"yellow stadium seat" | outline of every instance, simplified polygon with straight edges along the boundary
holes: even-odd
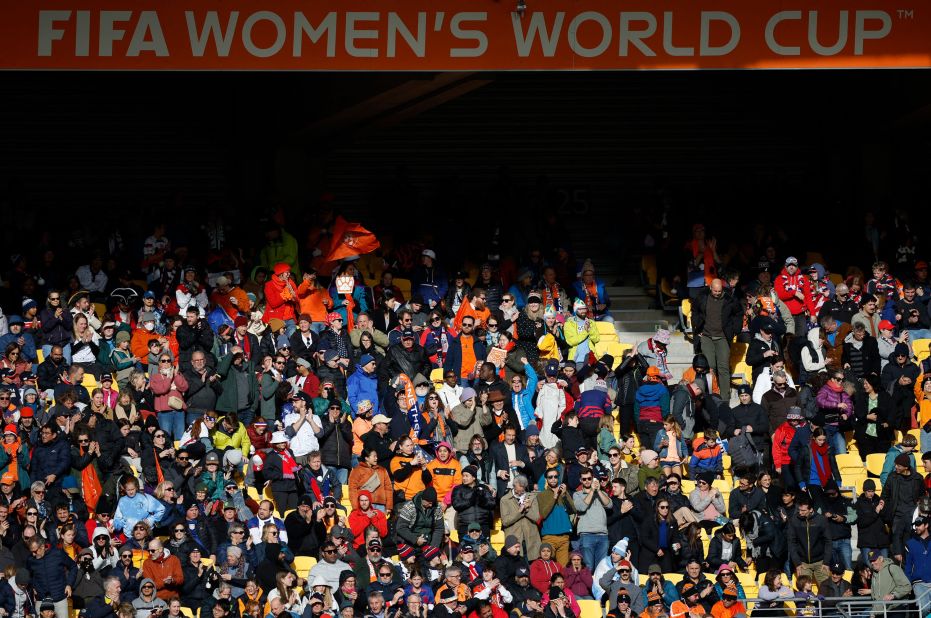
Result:
[[[916,440],[918,440],[919,446],[921,442],[921,430],[919,429],[912,429],[907,432],[910,435],[914,436]],[[919,457],[916,459],[920,459],[920,454],[919,452]]]
[[[293,566],[299,577],[307,578],[309,570],[316,565],[317,561],[314,557],[306,556],[296,556],[293,563]]]
[[[663,309],[672,311],[677,309],[681,301],[674,292],[668,279],[664,277],[660,282],[660,299]]]
[[[682,330],[686,333],[692,333],[692,323],[691,319],[692,315],[691,299],[683,299],[680,305],[680,323]]]
[[[931,356],[931,339],[917,339],[912,342],[912,349],[915,356],[921,361]]]
[[[395,278],[393,281],[394,285],[397,286],[404,296],[406,300],[409,300],[411,295],[412,284],[409,279],[399,278]]]
[[[247,492],[247,496],[257,502],[262,499],[257,489],[250,485],[246,487]]]
[[[842,473],[848,469],[859,472],[860,471],[864,471],[863,462],[858,455],[848,453],[846,454],[840,454],[836,455],[836,461]]]
[[[187,618],[195,618],[195,615],[193,611],[189,608],[183,606],[180,608],[183,616]]]
[[[443,381],[443,368],[436,368],[431,371],[429,378],[432,383],[437,384],[441,384]]]
[[[869,474],[880,477],[885,460],[886,453],[874,453],[867,455],[866,461],[866,468]]]
[[[86,388],[92,389],[98,387],[98,383],[94,375],[89,372],[85,372],[83,378],[82,385]]]
[[[674,584],[678,584],[682,580],[684,576],[682,573],[669,573],[664,575],[664,579]]]
[[[41,347],[37,347],[36,351],[37,361],[38,364],[44,362],[45,357]]]
[[[686,495],[690,494],[695,488],[695,481],[687,479],[682,479],[681,484],[681,489],[683,494]]]
[[[601,618],[603,615],[602,609],[598,600],[587,600],[579,599],[578,602],[581,612],[581,616],[577,618]]]
[[[607,336],[617,338],[617,332],[615,328],[613,323],[604,321],[597,321],[593,324],[595,324],[596,329],[602,337]]]
[[[730,352],[730,364],[733,373],[735,366],[744,361],[748,347],[747,343],[736,342],[731,345]]]
[[[741,359],[733,368],[730,382],[738,384],[744,383],[752,385],[753,382],[752,377],[752,368],[745,362]]]

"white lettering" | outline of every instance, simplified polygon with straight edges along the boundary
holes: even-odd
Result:
[[[135,29],[126,56],[139,56],[142,51],[155,52],[156,56],[169,56],[168,49],[156,11],[142,11]]]
[[[652,57],[657,55],[642,39],[648,38],[656,33],[657,23],[655,16],[651,13],[647,12],[621,12],[621,24],[619,40],[619,52],[621,56],[629,56],[628,42],[635,47],[645,56]],[[631,22],[636,21],[644,21],[648,25],[642,30],[635,30],[631,29]]]
[[[98,55],[101,57],[108,57],[112,56],[113,46],[114,41],[123,40],[126,30],[115,28],[115,22],[128,22],[132,17],[132,11],[100,11],[100,27],[98,47]]]
[[[223,57],[228,56],[237,24],[239,12],[231,10],[225,31],[221,32],[218,13],[214,11],[207,12],[202,28],[198,33],[194,12],[186,10],[185,14],[192,54],[196,57],[204,56],[209,36],[213,40],[218,56]]]
[[[337,24],[337,16],[335,12],[329,12],[326,16],[320,23],[319,27],[315,28],[307,19],[302,12],[295,12],[295,29],[292,53],[294,57],[300,57],[302,54],[303,35],[307,35],[312,44],[316,44],[326,33],[326,56],[331,58],[335,56],[336,50],[336,42],[335,31]]]
[[[838,41],[830,47],[822,46],[818,39],[818,10],[809,11],[808,34],[809,45],[815,53],[824,56],[833,56],[840,52],[846,46],[848,35],[848,11],[842,9],[839,13],[839,22]]]
[[[663,45],[664,49],[668,55],[676,57],[687,56],[694,56],[694,47],[675,47],[672,41],[673,25],[673,11],[666,11],[664,14]]]
[[[703,11],[701,15],[701,26],[699,55],[704,57],[723,56],[727,55],[735,49],[740,41],[741,31],[739,23],[733,15],[727,12],[721,11]],[[711,21],[725,22],[728,26],[730,31],[730,39],[724,45],[712,47],[710,44],[710,35]]]
[[[378,57],[378,50],[374,48],[360,48],[355,45],[356,40],[377,40],[379,31],[367,29],[356,29],[356,21],[377,21],[380,17],[380,13],[376,12],[346,12],[345,37],[345,47],[348,54],[354,57]]]
[[[864,55],[864,40],[878,40],[884,38],[890,33],[892,26],[891,16],[886,12],[872,10],[870,11],[856,11],[855,18],[854,49],[854,55]],[[882,24],[879,30],[867,30],[865,26],[867,20],[879,20]]]
[[[770,50],[777,54],[785,56],[797,56],[801,55],[801,51],[800,47],[794,46],[784,46],[777,42],[775,36],[775,30],[780,22],[790,20],[800,20],[802,16],[801,11],[781,11],[772,16],[767,23],[765,31],[765,41]]]
[[[422,58],[426,55],[425,51],[426,43],[426,12],[418,12],[417,31],[416,37],[410,30],[398,14],[394,12],[389,12],[387,25],[388,29],[387,34],[387,57],[396,57],[396,49],[398,33],[401,36],[416,56]]]
[[[603,14],[592,11],[587,11],[579,14],[571,20],[568,29],[568,43],[573,52],[579,56],[589,58],[601,55],[609,47],[612,36],[612,28],[610,22]],[[601,40],[597,46],[593,48],[586,48],[577,40],[577,32],[580,25],[586,21],[594,21],[599,25],[602,31],[602,35]]]
[[[541,46],[544,56],[551,57],[555,55],[559,36],[565,15],[562,11],[556,13],[552,33],[547,30],[546,17],[545,13],[534,11],[530,17],[527,35],[523,30],[523,21],[515,12],[511,12],[512,24],[519,56],[524,57],[530,56],[535,38],[539,37]]]
[[[81,57],[87,57],[90,53],[90,26],[91,16],[90,11],[84,10],[78,10],[76,14],[75,43],[75,55]]]
[[[472,48],[452,48],[450,51],[450,57],[480,57],[487,51],[488,45],[488,39],[486,34],[482,30],[476,29],[465,29],[461,27],[461,23],[469,21],[487,21],[487,12],[461,12],[454,15],[450,23],[450,29],[453,36],[461,40],[473,40],[477,42],[477,46]]]
[[[269,11],[259,11],[250,15],[243,24],[242,35],[243,44],[246,50],[252,55],[256,57],[265,58],[272,56],[280,51],[283,47],[286,41],[287,36],[286,27],[281,17],[276,13]],[[256,45],[252,38],[252,30],[258,21],[268,21],[272,23],[276,30],[276,34],[275,41],[268,47],[263,48]]]
[[[38,48],[37,52],[38,56],[52,56],[52,43],[62,39],[66,30],[55,27],[55,22],[70,20],[71,11],[67,10],[39,10],[38,38]]]

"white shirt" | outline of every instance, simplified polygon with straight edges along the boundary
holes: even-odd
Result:
[[[438,395],[448,411],[450,411],[461,403],[459,398],[463,390],[461,386],[450,387],[449,385],[444,383],[442,387],[438,390]]]
[[[307,411],[305,415],[305,421],[300,427],[294,437],[290,439],[290,447],[293,454],[297,457],[303,456],[313,451],[319,450],[319,444],[314,432],[322,429],[320,422],[316,415],[311,411]],[[300,417],[298,413],[292,411],[284,417],[283,422],[286,428],[291,426],[297,422]]]

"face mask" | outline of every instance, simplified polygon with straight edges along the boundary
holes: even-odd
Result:
[[[148,331],[154,331],[156,325],[152,322],[146,322],[144,325],[144,329]]]

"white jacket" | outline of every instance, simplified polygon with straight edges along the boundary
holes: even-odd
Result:
[[[558,420],[565,409],[566,402],[564,391],[554,383],[543,383],[537,397],[537,406],[535,412],[536,417],[542,419],[542,427],[540,433],[540,441],[544,448],[553,448],[558,444],[559,440],[551,431],[552,424]]]
[[[807,338],[817,352],[818,359],[814,359],[809,350],[807,345],[801,350],[801,356],[803,367],[810,373],[817,373],[826,370],[827,360],[820,337],[820,328],[813,328],[808,333]]]

